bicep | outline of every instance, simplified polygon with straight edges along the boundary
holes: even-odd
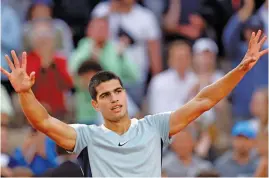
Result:
[[[76,142],[76,139],[77,135],[75,129],[67,124],[55,118],[50,116],[43,124],[46,125],[43,127],[47,129],[44,130],[44,133],[57,143],[60,146],[67,150],[73,150],[75,146]]]
[[[207,110],[209,103],[210,102],[205,99],[199,99],[197,96],[190,101],[184,105],[180,108],[173,112],[171,115],[170,124],[169,122],[170,128],[169,135],[172,136],[174,135],[183,129],[190,123],[195,119],[201,115],[201,114]]]

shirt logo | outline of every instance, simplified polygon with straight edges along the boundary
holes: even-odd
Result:
[[[119,142],[118,146],[122,146],[126,144],[128,141],[122,144]]]

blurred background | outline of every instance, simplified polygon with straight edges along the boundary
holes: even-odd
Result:
[[[128,94],[128,105],[130,117],[143,118],[145,115],[174,110],[183,105],[200,91],[204,87],[218,80],[230,70],[239,64],[246,51],[251,32],[260,29],[268,36],[268,0],[71,0],[1,0],[1,66],[8,69],[4,56],[14,49],[19,55],[23,50],[28,52],[27,72],[36,71],[36,81],[32,89],[36,97],[53,116],[66,123],[102,124],[102,116],[92,108],[87,87],[90,79],[97,71],[106,70],[114,72],[121,77]],[[268,148],[268,56],[266,54],[244,78],[231,94],[173,138],[172,144],[163,150],[163,176],[172,177],[226,177],[249,176],[267,176]],[[76,155],[69,155],[43,134],[30,127],[19,105],[18,97],[6,77],[1,74],[1,176],[50,177],[56,176],[65,177],[71,176],[76,177],[82,176],[76,161]],[[268,49],[268,41],[263,47]]]

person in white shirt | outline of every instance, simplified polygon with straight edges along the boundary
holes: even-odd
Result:
[[[110,34],[113,41],[122,45],[121,43],[127,43],[128,47],[126,52],[130,59],[134,60],[135,63],[138,64],[140,70],[139,73],[140,75],[138,84],[134,86],[127,86],[128,90],[130,94],[133,98],[135,102],[139,105],[141,104],[149,71],[150,68],[152,75],[155,75],[162,71],[161,50],[160,45],[161,33],[159,24],[156,18],[153,13],[149,10],[136,3],[136,0],[111,0],[111,1],[99,3],[95,8],[92,13],[92,17],[98,17],[109,16]]]
[[[147,98],[148,96],[149,113],[156,113],[174,110],[176,108],[181,106],[187,102],[189,93],[194,86],[198,81],[197,77],[192,71],[190,66],[191,62],[192,53],[191,52],[191,48],[189,44],[183,41],[175,41],[170,45],[168,53],[168,61],[169,69],[163,72],[152,78],[149,87],[148,94]]]
[[[216,63],[218,51],[218,47],[217,45],[212,39],[208,38],[201,38],[197,40],[196,40],[193,46],[193,55],[194,53],[193,62],[193,68],[199,79],[198,83],[195,86],[192,90],[192,95],[196,95],[203,88],[218,80],[224,76],[224,73],[216,68]],[[202,115],[203,119],[199,119],[203,122],[203,125],[207,126],[211,124],[215,121],[216,115],[213,108]]]

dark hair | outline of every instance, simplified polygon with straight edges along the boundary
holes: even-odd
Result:
[[[84,74],[90,71],[94,71],[97,72],[102,71],[102,69],[101,65],[97,62],[93,60],[89,59],[89,60],[84,61],[80,66],[77,71],[77,73],[79,76]]]
[[[121,86],[123,86],[122,83],[121,79],[115,74],[113,72],[107,71],[99,71],[101,72],[97,72],[92,78],[89,85],[89,91],[91,96],[93,100],[96,100],[97,94],[96,87],[102,83],[108,81],[109,81],[114,79],[119,80]]]

